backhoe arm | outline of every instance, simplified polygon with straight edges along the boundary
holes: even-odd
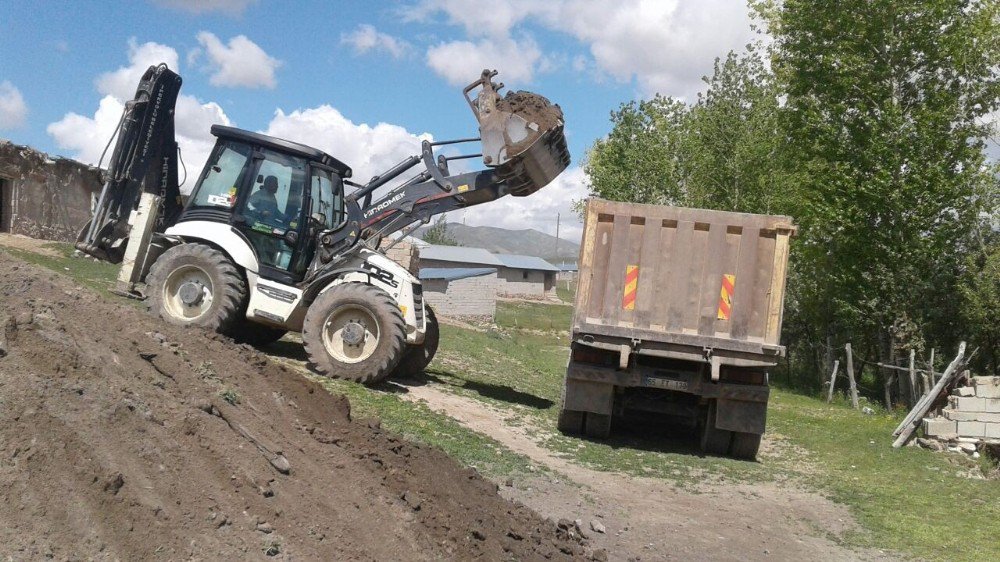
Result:
[[[127,239],[137,234],[148,236],[150,232],[134,233],[129,222],[130,216],[137,207],[143,192],[155,197],[156,207],[148,210],[156,215],[146,226],[160,232],[173,223],[182,209],[178,180],[177,159],[177,145],[174,132],[174,108],[181,84],[181,78],[164,64],[149,67],[142,77],[133,100],[127,102],[117,132],[117,141],[108,164],[103,187],[91,219],[81,231],[76,246],[80,251],[113,263],[120,263],[124,256]]]

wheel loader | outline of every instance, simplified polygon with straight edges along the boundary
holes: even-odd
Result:
[[[352,181],[352,167],[327,153],[299,143],[226,126],[212,125],[216,144],[184,204],[178,182],[178,148],[174,133],[174,106],[183,80],[163,64],[148,68],[122,115],[100,197],[75,246],[82,252],[121,265],[117,291],[144,299],[151,312],[175,325],[204,327],[257,346],[275,341],[288,332],[300,332],[311,366],[323,375],[372,384],[394,374],[409,375],[421,371],[432,360],[438,344],[437,320],[423,299],[420,280],[384,254],[384,250],[438,214],[486,203],[507,195],[524,197],[547,185],[570,164],[561,109],[535,93],[513,91],[501,97],[495,71],[486,70],[462,92],[479,125],[480,137],[422,143],[421,151],[362,184]],[[438,146],[480,142],[481,153],[455,156],[436,155]],[[449,161],[482,157],[483,170],[451,174]]]

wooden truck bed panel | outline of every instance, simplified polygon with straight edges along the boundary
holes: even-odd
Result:
[[[593,199],[587,202],[573,326],[576,333],[594,332],[626,338],[653,339],[676,342],[712,342],[717,347],[745,351],[752,348],[773,350],[779,346],[789,242],[795,229],[789,217],[622,203]]]

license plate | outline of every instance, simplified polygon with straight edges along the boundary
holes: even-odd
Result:
[[[685,391],[688,389],[688,383],[685,381],[681,381],[657,377],[647,376],[643,378],[643,386],[659,388],[670,390]]]

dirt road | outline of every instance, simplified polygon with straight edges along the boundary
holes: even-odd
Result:
[[[528,509],[499,497],[496,486],[435,449],[416,445],[381,430],[377,423],[351,419],[349,403],[249,348],[203,331],[173,328],[130,305],[111,302],[57,274],[28,265],[0,251],[0,559],[232,559],[277,558],[317,560],[528,560],[584,558],[592,553]]]
[[[596,546],[608,549],[613,559],[738,561],[743,560],[893,560],[892,555],[876,551],[855,551],[839,545],[834,539],[857,527],[847,510],[816,493],[770,484],[740,485],[701,485],[697,490],[677,489],[668,481],[592,470],[558,456],[538,444],[524,425],[512,426],[503,422],[507,416],[479,401],[450,393],[430,384],[406,385],[405,399],[426,402],[431,409],[445,413],[471,429],[487,435],[561,476],[554,478],[543,476],[502,489],[502,493],[552,519],[580,519]],[[600,522],[606,530],[605,534],[590,530],[590,521]]]

